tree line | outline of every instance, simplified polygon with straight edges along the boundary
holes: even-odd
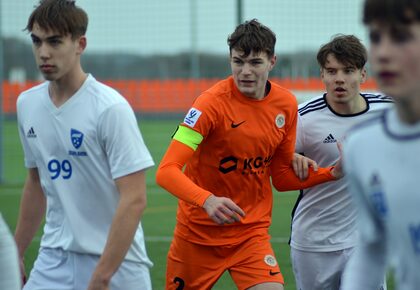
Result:
[[[224,55],[201,52],[196,55],[192,56],[190,52],[186,52],[175,54],[160,54],[140,55],[121,52],[96,52],[87,50],[82,57],[82,64],[86,72],[90,72],[100,79],[184,79],[196,77],[205,78],[223,78],[230,74],[230,68],[228,58],[228,52]],[[4,79],[9,79],[12,71],[17,69],[25,71],[25,76],[27,80],[36,80],[40,78],[39,72],[35,64],[32,51],[31,44],[19,38],[8,37],[2,39],[3,49],[3,58]],[[277,55],[278,61],[270,76],[286,78],[309,77],[319,77],[319,69],[315,56],[316,52],[310,51],[298,51],[285,54]],[[193,67],[193,62],[197,67]]]

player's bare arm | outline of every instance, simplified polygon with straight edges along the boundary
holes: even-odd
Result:
[[[32,168],[28,170],[28,174],[24,185],[19,214],[15,235],[15,239],[17,245],[23,282],[25,282],[26,278],[25,269],[23,260],[25,251],[30,244],[44,217],[46,209],[46,200],[40,182],[39,172],[37,168]]]
[[[117,179],[116,184],[121,197],[115,214],[113,219],[105,248],[91,279],[88,290],[105,290],[109,289],[109,283],[113,274],[117,271],[125,256],[131,244],[138,225],[147,203],[146,194],[145,170],[142,170]]]

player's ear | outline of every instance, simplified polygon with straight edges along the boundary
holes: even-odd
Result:
[[[361,75],[360,73],[361,78],[360,83],[364,83],[366,81],[367,77],[367,71],[365,67],[361,69]]]
[[[86,36],[82,35],[84,36],[80,36],[77,40],[78,49],[77,50],[78,54],[82,54],[83,52],[86,48],[87,44],[87,40]]]
[[[277,61],[277,59],[276,55],[273,55],[270,59],[270,71],[273,69]]]

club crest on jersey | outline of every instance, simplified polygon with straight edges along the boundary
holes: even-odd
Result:
[[[388,212],[388,208],[386,200],[386,197],[383,190],[381,181],[379,177],[375,172],[371,177],[370,179],[369,186],[369,198],[372,204],[372,205],[379,217],[384,218],[386,217]]]
[[[201,111],[195,108],[191,108],[188,112],[184,119],[184,123],[192,128],[193,128],[198,120],[202,113]]]
[[[79,149],[82,144],[84,135],[83,134],[83,133],[75,129],[71,129],[71,139],[72,143],[75,148],[75,149]]]
[[[264,258],[264,262],[268,265],[273,267],[277,265],[277,262],[274,256],[270,255],[266,255]]]
[[[282,114],[278,114],[275,119],[275,123],[278,128],[282,128],[285,124],[285,116]]]
[[[408,228],[412,244],[414,251],[417,255],[420,255],[420,222],[419,224],[411,223]]]

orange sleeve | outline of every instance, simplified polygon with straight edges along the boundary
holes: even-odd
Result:
[[[272,181],[275,188],[279,191],[286,191],[303,189],[317,185],[326,182],[336,180],[336,178],[330,173],[333,167],[319,168],[316,172],[310,167],[309,172],[308,178],[304,180],[300,180],[296,175],[293,170],[292,165],[279,170],[272,170]]]
[[[176,140],[172,140],[157,170],[156,177],[157,184],[183,201],[202,207],[205,201],[212,193],[203,189],[197,185],[184,174],[182,170],[187,161],[193,156],[194,150],[188,146]]]
[[[285,138],[276,151],[274,155],[270,166],[272,182],[277,191],[286,191],[303,189],[329,181],[336,180],[336,179],[331,173],[332,167],[320,168],[316,172],[310,167],[308,178],[304,180],[300,180],[298,176],[295,174],[292,166],[292,162],[295,145],[297,121],[297,112],[293,112],[294,118],[290,123],[290,127]]]

